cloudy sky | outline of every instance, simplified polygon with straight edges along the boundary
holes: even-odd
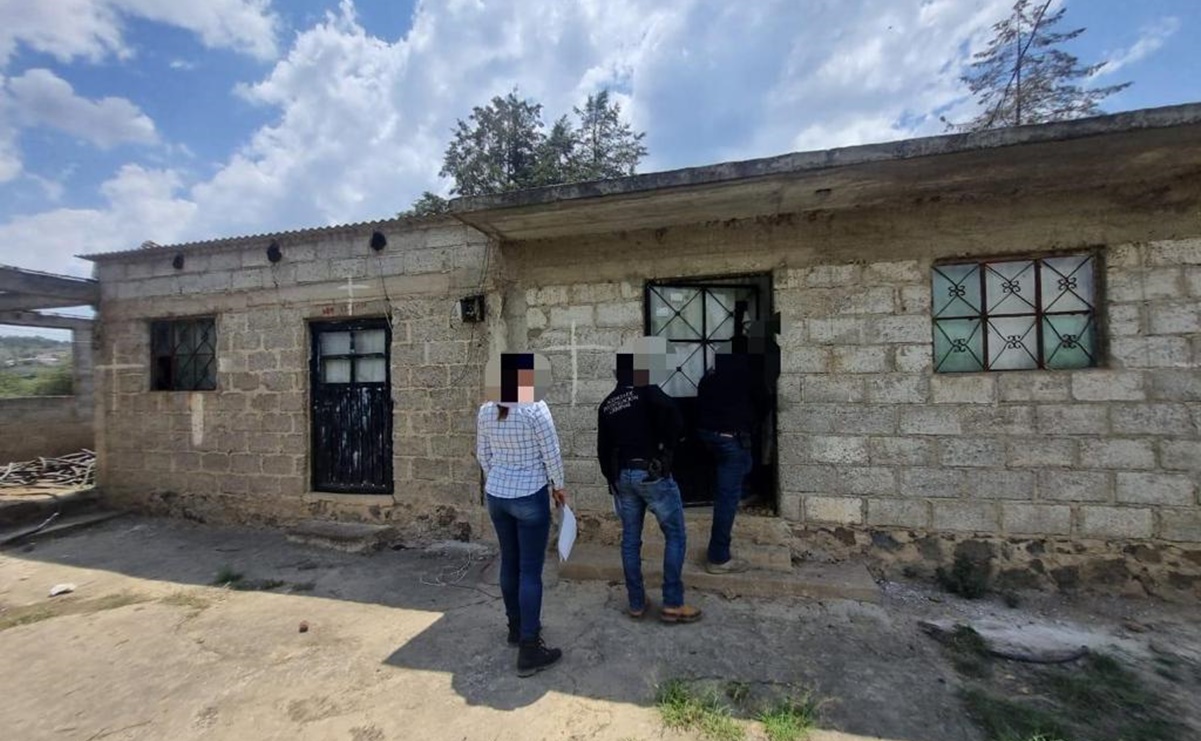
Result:
[[[437,175],[450,128],[474,106],[513,87],[544,104],[553,118],[601,87],[615,91],[634,127],[647,132],[646,171],[940,133],[939,114],[962,120],[974,112],[958,77],[1010,0],[273,0],[0,0],[0,263],[85,276],[91,268],[75,254],[134,248],[146,239],[164,243],[381,218],[404,208],[423,190],[447,191]],[[1088,27],[1071,49],[1085,61],[1111,60],[1096,85],[1131,80],[1136,84],[1105,103],[1110,112],[1199,100],[1201,4],[1191,0],[1060,0],[1068,5],[1067,25]]]

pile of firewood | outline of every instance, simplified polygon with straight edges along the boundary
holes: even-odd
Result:
[[[40,457],[35,460],[0,465],[0,488],[23,487],[51,487],[55,488],[92,486],[94,482],[95,453],[86,449],[77,453],[55,458]]]

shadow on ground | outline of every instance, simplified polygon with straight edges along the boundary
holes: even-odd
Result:
[[[886,597],[882,606],[835,601],[725,599],[715,595],[689,595],[706,613],[702,623],[673,627],[650,620],[633,621],[621,613],[625,593],[619,586],[548,581],[544,609],[544,635],[550,644],[564,649],[563,663],[530,679],[518,679],[514,673],[516,650],[506,646],[503,611],[491,561],[452,551],[389,550],[365,557],[293,545],[276,531],[201,526],[179,521],[126,517],[68,537],[5,550],[5,560],[39,562],[112,572],[142,579],[188,585],[212,585],[219,572],[242,574],[244,582],[267,582],[273,591],[426,613],[413,635],[377,659],[383,667],[449,674],[452,688],[467,704],[511,712],[537,703],[549,692],[643,706],[652,705],[657,685],[669,679],[712,680],[750,687],[807,687],[828,700],[821,726],[853,734],[902,741],[969,741],[982,737],[965,714],[957,689],[963,685],[938,646],[921,634],[915,622],[939,607]],[[303,602],[265,620],[294,622],[305,618]],[[15,588],[0,570],[0,602],[8,601]],[[378,610],[363,619],[380,620]]]

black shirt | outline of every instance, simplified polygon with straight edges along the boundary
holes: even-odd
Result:
[[[754,432],[766,406],[767,394],[762,371],[754,356],[747,354],[726,354],[717,356],[715,367],[703,377],[698,387],[697,414],[698,428],[718,432]]]
[[[684,423],[676,403],[656,385],[636,386],[619,384],[601,403],[598,410],[597,437],[597,453],[602,472],[609,481],[616,479],[621,465],[633,458],[650,459],[659,455],[661,451],[672,452],[683,435]]]

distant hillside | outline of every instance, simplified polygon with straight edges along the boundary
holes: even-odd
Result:
[[[12,360],[17,361],[36,357],[40,355],[53,355],[57,357],[69,358],[71,354],[71,343],[67,341],[59,341],[40,337],[0,335],[0,367],[4,366],[6,361]]]

